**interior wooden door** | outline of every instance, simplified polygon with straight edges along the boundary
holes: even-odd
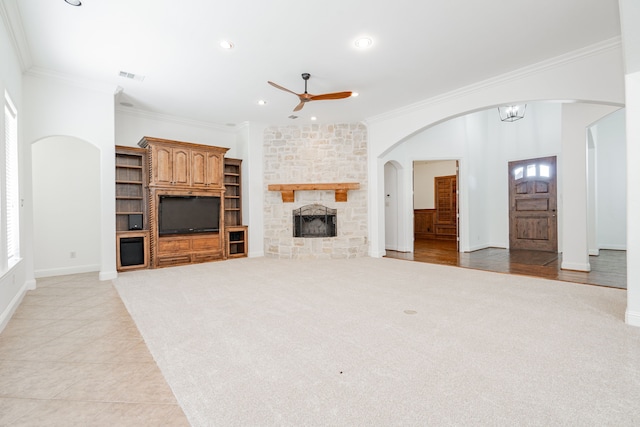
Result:
[[[457,178],[455,174],[450,176],[442,176],[434,178],[435,190],[435,205],[436,209],[435,218],[435,232],[437,237],[442,238],[457,239]]]
[[[509,162],[509,239],[510,249],[524,249],[557,252],[557,188],[556,157],[541,158]]]

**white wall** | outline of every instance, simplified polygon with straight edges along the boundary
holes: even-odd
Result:
[[[444,160],[442,161],[414,161],[413,166],[413,185],[414,189],[413,196],[413,209],[435,209],[435,195],[434,187],[435,177],[457,175],[457,166],[455,160]]]
[[[625,109],[620,109],[596,123],[597,140],[595,142],[596,175],[595,179],[597,204],[596,209],[596,242],[598,249],[606,249],[625,250],[627,241],[627,226],[626,198],[627,186],[626,180],[627,172],[626,162]]]
[[[34,173],[32,184],[33,192],[34,220],[33,224],[35,248],[34,253],[34,265],[35,277],[53,276],[100,270],[100,218],[100,153],[97,147],[75,138],[65,137],[49,137],[34,143],[32,147],[32,162]]]
[[[640,209],[640,193],[637,189],[637,184],[640,180],[640,134],[640,81],[640,28],[637,24],[640,20],[640,3],[636,0],[619,0],[623,43],[625,50],[626,115],[626,135],[627,147],[626,151],[627,169],[627,307],[625,315],[626,322],[635,326],[640,326],[640,224],[635,220]]]
[[[487,216],[489,220],[490,236],[489,246],[509,248],[509,232],[508,228],[509,214],[508,185],[508,162],[551,156],[556,156],[558,165],[561,157],[561,104],[550,102],[539,103],[528,103],[524,119],[513,122],[501,122],[496,108],[488,110],[487,163],[487,168],[489,184],[488,188],[495,193],[489,206]],[[558,224],[558,249],[562,251],[562,212],[558,212],[559,219]],[[563,171],[558,167],[558,200],[562,200],[562,187]]]
[[[562,269],[590,271],[588,236],[588,190],[587,159],[588,147],[587,130],[591,125],[618,108],[607,105],[603,105],[576,103],[568,103],[562,105],[562,158],[558,168],[562,168],[562,182],[558,184],[562,191],[563,197],[559,199],[559,218],[563,225],[561,234],[563,243]]]
[[[243,162],[242,167],[243,221],[245,225],[249,225],[248,231],[249,237],[249,257],[257,257],[264,256],[264,196],[265,192],[263,154],[264,150],[264,136],[266,125],[259,123],[245,123],[239,130],[237,137],[237,146],[238,152],[242,153]]]
[[[27,74],[24,78],[24,143],[29,145],[52,136],[64,136],[78,139],[94,145],[99,150],[99,187],[94,190],[99,196],[99,239],[93,243],[100,254],[99,276],[101,280],[116,278],[115,223],[115,175],[114,102],[114,88],[96,85],[90,86],[80,86],[68,81],[46,76]],[[28,178],[25,185],[31,186],[31,176],[37,179],[43,172],[32,167],[30,149],[28,153],[27,169]],[[42,242],[46,247],[53,248],[57,242]],[[81,234],[87,231],[78,229],[76,233]],[[32,206],[33,200],[27,200],[28,205]],[[69,208],[69,215],[73,215],[73,210]],[[55,253],[48,254],[55,258]]]
[[[145,136],[229,148],[226,156],[232,158],[243,158],[236,148],[236,135],[238,131],[235,127],[224,126],[192,121],[169,116],[138,112],[129,110],[117,109],[115,113],[115,141],[117,145],[136,147],[138,142]]]

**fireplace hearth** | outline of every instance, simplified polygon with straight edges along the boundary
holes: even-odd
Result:
[[[298,209],[293,210],[293,237],[306,238],[313,238],[336,237],[337,233],[336,220],[337,210],[318,204],[313,204],[304,206]]]

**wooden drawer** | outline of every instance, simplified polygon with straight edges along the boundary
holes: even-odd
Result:
[[[185,251],[189,251],[190,247],[190,239],[186,238],[160,238],[158,241],[158,252],[162,254],[163,253],[172,253]]]
[[[214,236],[198,237],[193,237],[191,249],[194,251],[209,251],[214,250],[219,248],[220,244],[219,234]]]
[[[160,267],[176,265],[185,264],[190,263],[191,259],[190,255],[181,255],[177,256],[161,256],[157,257],[157,266]]]
[[[192,254],[192,262],[196,263],[212,261],[221,259],[221,253],[219,252],[199,252],[201,253],[196,253]]]

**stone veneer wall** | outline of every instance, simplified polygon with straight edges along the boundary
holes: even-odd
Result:
[[[362,124],[312,124],[299,126],[268,127],[264,133],[264,180],[265,184],[264,213],[264,256],[295,259],[306,258],[349,258],[366,256],[368,252],[367,178],[367,128]],[[325,238],[293,238],[292,210],[313,203],[317,203],[337,210],[337,237]],[[294,203],[283,203],[280,192],[266,190],[269,184],[330,183],[338,182],[359,182],[360,190],[348,190],[348,202],[335,202],[334,191],[296,191]]]

